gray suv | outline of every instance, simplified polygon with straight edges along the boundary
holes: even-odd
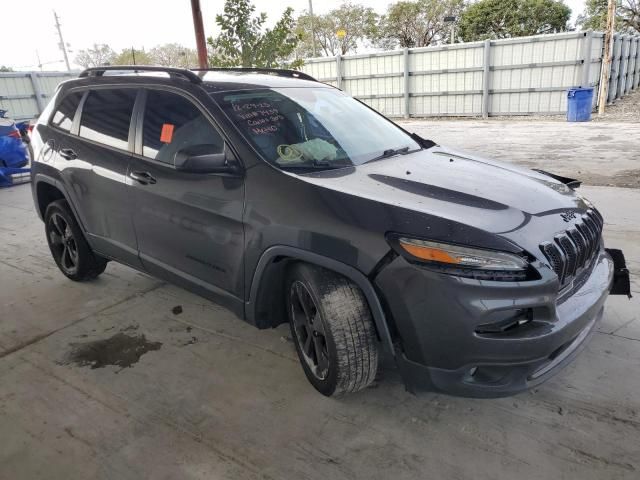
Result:
[[[574,191],[579,182],[544,172],[522,169],[447,148],[408,132],[355,99],[300,72],[270,69],[216,69],[201,71],[155,67],[104,67],[89,69],[61,85],[34,129],[33,196],[54,261],[66,277],[87,282],[102,273],[111,259],[176,284],[227,307],[245,321],[264,330],[288,321],[304,373],[319,393],[331,395],[357,391],[373,383],[382,353],[393,358],[408,390],[428,389],[466,396],[489,397],[509,395],[543,382],[572,359],[593,332],[609,293],[629,294],[629,278],[621,251],[603,249],[603,218],[593,205]]]

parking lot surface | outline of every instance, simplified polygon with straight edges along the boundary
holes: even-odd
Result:
[[[611,297],[597,333],[574,363],[539,388],[513,397],[496,400],[461,399],[433,393],[407,394],[391,363],[386,361],[373,388],[339,399],[322,398],[308,383],[297,360],[287,326],[259,332],[216,305],[113,262],[98,280],[84,284],[72,283],[58,272],[46,246],[42,224],[36,217],[28,184],[0,191],[0,457],[0,479],[164,478],[169,479],[337,479],[341,478],[394,479],[636,479],[640,477],[640,283],[640,189],[585,185],[581,190],[604,214],[606,244],[624,249],[632,274],[634,298]],[[411,122],[408,126],[444,143],[504,159],[584,178],[591,184],[608,184],[610,179],[639,168],[638,126],[591,124],[564,130],[559,122],[513,123],[469,121]],[[625,145],[600,137],[618,135]],[[594,158],[608,158],[606,167]]]
[[[579,179],[591,185],[640,188],[640,113],[634,122],[629,121],[568,123],[560,117],[548,120],[520,118],[478,120],[411,120],[398,122],[405,128],[447,146],[466,149],[471,152],[528,167],[548,170],[561,175]]]

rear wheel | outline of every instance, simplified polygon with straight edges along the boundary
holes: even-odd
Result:
[[[54,260],[63,274],[74,281],[87,281],[95,278],[106,269],[107,260],[94,254],[90,248],[65,199],[50,203],[45,212],[45,230],[48,244]]]
[[[346,278],[328,270],[312,265],[300,263],[294,265],[289,272],[287,284],[287,307],[292,335],[301,364],[308,379],[319,392],[328,396],[354,392],[365,388],[374,381],[378,362],[377,340],[375,329],[367,303],[360,289]]]

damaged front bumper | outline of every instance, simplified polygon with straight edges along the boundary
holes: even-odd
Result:
[[[602,249],[585,280],[568,298],[558,298],[558,278],[550,269],[542,269],[540,280],[523,282],[479,281],[438,274],[409,264],[402,258],[397,258],[375,278],[378,289],[382,292],[393,319],[393,328],[397,336],[396,361],[408,391],[429,390],[470,397],[499,397],[512,395],[542,383],[571,362],[590,338],[603,314],[605,301],[609,294],[630,294],[629,274],[621,251]],[[500,323],[509,318],[527,319],[516,327],[503,332],[487,333],[482,327],[488,323]]]

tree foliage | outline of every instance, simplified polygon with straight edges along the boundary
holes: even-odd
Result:
[[[150,65],[154,64],[153,60],[149,54],[143,50],[128,48],[129,49],[124,49],[118,54],[114,57],[111,63],[113,65]]]
[[[75,58],[75,63],[85,68],[92,67],[102,66],[111,64],[117,56],[111,47],[105,44],[94,44],[93,48],[89,48],[85,50],[80,50]]]
[[[620,14],[623,18],[622,24],[627,30],[631,30],[635,33],[640,33],[640,0],[623,0],[621,5],[619,9]]]
[[[376,44],[382,48],[387,49],[399,46],[403,48],[424,47],[448,39],[450,28],[444,21],[444,16],[458,16],[464,7],[464,0],[416,0],[412,1],[402,1],[389,5],[387,12],[382,18]]]
[[[294,26],[293,9],[287,8],[272,29],[263,28],[268,16],[264,12],[254,16],[255,7],[250,0],[226,0],[223,14],[216,15],[216,22],[221,31],[217,37],[209,37],[207,41],[210,50],[209,59],[212,66],[227,67],[239,66],[248,67],[274,67],[286,65],[291,57],[297,45],[299,38],[293,31]],[[294,61],[292,66],[302,62]]]
[[[0,72],[13,72],[13,68],[5,66],[6,65],[0,65]]]
[[[301,39],[298,50],[299,55],[306,56],[313,56],[313,41],[315,37],[316,54],[322,56],[344,55],[348,53],[355,53],[359,45],[367,40],[376,37],[379,17],[372,8],[346,1],[338,8],[332,10],[324,15],[314,15],[313,18],[307,13],[297,18],[296,32]]]
[[[567,25],[571,15],[571,9],[560,0],[480,0],[479,2],[469,5],[462,14],[459,27],[461,38],[465,41],[470,41],[516,37],[563,31],[567,30]]]
[[[608,0],[587,0],[585,6],[584,12],[577,17],[576,25],[585,30],[590,29],[598,31],[606,30],[607,20],[607,12]],[[640,0],[622,0],[616,10],[615,29],[620,32],[631,30],[636,32],[640,32]]]
[[[197,52],[193,49],[187,48],[177,43],[170,43],[154,47],[148,52],[154,65],[171,66],[183,68],[196,67],[198,64]]]

